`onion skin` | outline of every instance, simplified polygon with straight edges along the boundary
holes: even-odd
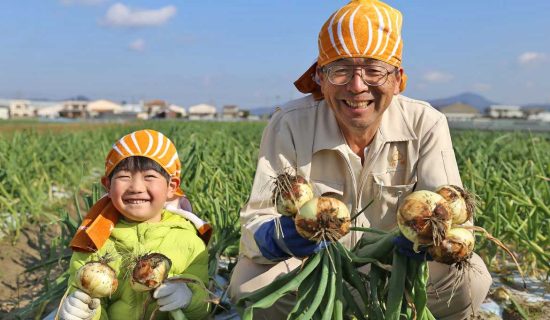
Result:
[[[405,198],[398,210],[397,220],[399,228],[402,234],[414,244],[413,248],[417,253],[419,245],[425,245],[438,244],[445,238],[446,234],[451,227],[452,219],[449,207],[444,198],[438,194],[430,191],[423,190],[413,192]]]
[[[449,230],[446,237],[439,245],[428,248],[428,251],[435,261],[451,265],[464,263],[466,261],[471,257],[474,248],[475,240],[474,236],[470,230],[458,227]]]
[[[287,173],[283,173],[278,175],[274,183],[275,187],[273,191],[272,200],[276,207],[279,214],[294,217],[301,206],[314,197],[313,193],[313,189],[310,183],[303,177],[299,175],[294,176]]]
[[[458,186],[454,185],[445,185],[437,188],[435,192],[442,196],[448,203],[450,208],[453,219],[452,223],[455,225],[459,225],[463,224],[468,221],[472,219],[475,209],[475,203],[473,197],[466,191],[462,188]]]
[[[132,277],[130,283],[131,286],[134,290],[139,292],[148,291],[155,289],[162,284],[167,277],[171,266],[171,260],[162,254],[158,253],[151,253],[138,258],[132,272]]]
[[[76,283],[78,288],[85,292],[93,298],[97,298],[110,297],[116,290],[118,286],[118,282],[115,271],[110,266],[105,263],[97,261],[93,261],[85,264],[81,267],[78,270],[75,277]]]
[[[296,231],[303,237],[310,240],[319,242],[321,240],[336,241],[348,233],[351,224],[349,211],[347,207],[344,203],[337,199],[329,197],[318,197],[310,200],[301,207],[295,218]]]

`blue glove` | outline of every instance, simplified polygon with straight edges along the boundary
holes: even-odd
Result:
[[[393,243],[396,249],[399,253],[408,257],[412,259],[422,261],[426,260],[431,262],[433,259],[430,254],[425,250],[427,249],[419,246],[419,252],[415,252],[413,249],[413,243],[404,236],[400,235],[393,239]]]
[[[257,244],[263,256],[268,259],[274,261],[279,261],[284,260],[292,256],[299,257],[304,257],[309,256],[319,251],[327,246],[327,242],[323,241],[318,243],[304,238],[297,233],[295,226],[294,221],[291,217],[282,216],[265,223],[255,232],[254,237]]]

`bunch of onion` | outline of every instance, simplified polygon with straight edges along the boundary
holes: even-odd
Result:
[[[471,220],[474,214],[475,208],[475,204],[474,197],[468,192],[464,189],[458,186],[454,185],[444,185],[437,188],[434,192],[440,195],[446,200],[451,211],[453,225],[461,225]]]
[[[296,292],[296,300],[288,315],[288,319],[310,319],[318,317],[325,319],[343,319],[344,314],[362,318],[361,309],[356,303],[350,290],[354,288],[364,296],[366,291],[354,266],[350,260],[351,253],[341,244],[337,240],[349,232],[350,228],[350,215],[346,205],[337,199],[323,196],[311,199],[302,205],[294,218],[297,232],[304,238],[314,241],[327,241],[326,247],[303,260],[303,265],[284,275],[280,276],[267,286],[251,293],[239,300],[238,305],[242,307],[246,307],[242,319],[247,320],[252,319],[254,309],[263,309],[268,308],[285,295]],[[343,309],[347,303],[348,309]]]
[[[296,215],[300,207],[304,205],[308,201],[314,197],[312,186],[305,178],[300,175],[293,175],[285,171],[274,178],[272,196],[272,201],[275,205],[278,212],[282,215],[292,217]]]
[[[166,281],[172,264],[171,260],[163,254],[157,253],[150,253],[138,257],[135,262],[130,281],[131,288],[139,292],[152,291],[160,286],[164,282]],[[174,320],[182,320],[187,319],[181,309],[177,309],[169,312]],[[145,314],[147,309],[148,304],[147,302],[144,306],[143,314]],[[154,318],[154,314],[150,318]]]
[[[413,243],[413,248],[417,253],[419,250],[419,246],[439,245],[445,238],[452,224],[452,214],[451,209],[447,201],[440,194],[425,190],[413,192],[404,199],[402,205],[398,208],[397,219],[399,228],[402,234]]]

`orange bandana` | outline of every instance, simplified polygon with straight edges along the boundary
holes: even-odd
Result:
[[[162,133],[152,130],[147,129],[137,131],[124,136],[113,145],[111,150],[108,154],[105,163],[105,171],[104,176],[107,177],[120,162],[126,158],[133,156],[140,156],[150,158],[159,164],[170,176],[179,178],[181,171],[181,164],[174,144],[166,137]],[[78,251],[93,252],[101,248],[110,235],[111,231],[118,221],[120,214],[113,205],[109,197],[105,196],[94,204],[82,222],[70,244],[72,249]],[[198,221],[192,221],[200,232],[199,235],[207,244],[211,233],[211,226],[192,214]],[[175,191],[175,195],[179,197],[185,196],[179,185]]]
[[[311,93],[318,96],[319,87],[314,80],[316,66],[321,67],[339,59],[348,58],[370,58],[380,60],[396,67],[401,67],[402,48],[403,44],[401,35],[402,17],[401,13],[397,10],[382,2],[375,0],[353,0],[330,16],[322,27],[318,37],[318,47],[319,53],[317,62],[304,73],[294,84],[302,93]],[[403,73],[400,91],[404,91],[406,84],[406,77]]]

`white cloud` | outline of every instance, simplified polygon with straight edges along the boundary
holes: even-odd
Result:
[[[546,55],[542,53],[534,52],[523,52],[518,58],[518,62],[523,65],[528,64],[535,64],[543,61],[546,60]]]
[[[175,15],[177,10],[175,6],[167,6],[157,9],[139,9],[131,8],[121,3],[114,3],[108,10],[103,20],[103,23],[110,26],[132,27],[153,26],[158,26],[165,23]]]
[[[454,77],[450,74],[445,73],[437,71],[431,71],[424,74],[423,79],[424,80],[428,82],[435,83],[442,83],[447,82],[453,79]]]
[[[97,5],[105,2],[110,0],[60,0],[60,2],[64,5],[82,4],[83,5]]]
[[[145,42],[143,39],[139,38],[129,44],[129,48],[134,51],[144,51],[145,47]]]

